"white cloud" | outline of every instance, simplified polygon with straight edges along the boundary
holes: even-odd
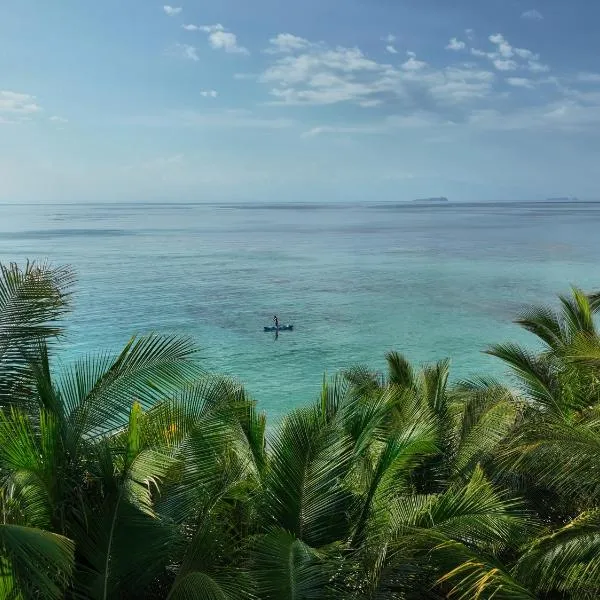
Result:
[[[364,107],[362,108],[367,108],[379,106],[384,103],[383,102],[383,101],[379,99],[371,99],[367,100],[359,101],[359,106]]]
[[[500,71],[511,71],[517,69],[517,64],[514,60],[506,59],[497,59],[493,61],[493,63],[496,69]]]
[[[466,47],[466,43],[462,41],[461,41],[454,37],[454,38],[451,39],[446,47],[446,49],[454,51],[460,51],[465,49]]]
[[[165,5],[164,4],[163,9],[166,14],[171,17],[175,16],[181,13],[183,8],[179,7],[174,7],[169,5]]]
[[[0,113],[7,113],[19,115],[27,115],[39,112],[43,109],[37,104],[35,96],[29,94],[19,93],[11,91],[0,91]]]
[[[385,47],[385,48],[388,53],[393,54],[398,54],[398,52],[394,46],[390,44]]]
[[[528,67],[529,71],[536,73],[542,73],[549,72],[551,68],[547,65],[546,65],[534,60],[535,61],[529,61],[528,63]]]
[[[470,41],[472,41],[474,38],[474,31],[472,28],[469,28],[465,29],[465,34]]]
[[[201,111],[185,110],[174,110],[156,115],[139,115],[126,118],[120,121],[125,124],[147,127],[162,127],[205,128],[233,128],[284,129],[293,127],[296,123],[293,119],[264,117],[247,110],[205,110]]]
[[[194,24],[185,24],[181,26],[184,30],[191,31],[196,31],[200,30],[200,27]]]
[[[534,60],[534,61],[539,59],[539,54],[536,54],[531,51],[527,49],[518,48],[514,48],[514,51],[516,55],[524,59],[530,60]]]
[[[218,92],[215,90],[204,90],[200,92],[200,94],[203,98],[204,97],[216,98],[218,96]]]
[[[438,133],[443,130],[456,133],[459,129],[466,132],[491,131],[539,131],[569,134],[578,134],[600,128],[600,97],[595,104],[587,104],[573,100],[561,100],[538,106],[529,106],[510,111],[502,111],[492,108],[476,109],[469,113],[466,119],[458,122],[445,119],[437,115],[422,111],[409,115],[393,115],[378,121],[360,125],[321,125],[304,132],[301,136],[307,138],[325,135],[397,135],[400,130],[411,128],[432,129]],[[516,87],[529,87],[526,83],[522,83],[518,78],[511,78]]]
[[[510,77],[506,79],[508,84],[514,87],[518,87],[532,89],[535,87],[533,82],[529,79],[520,77]]]
[[[498,49],[498,53],[505,58],[511,58],[513,55],[513,48],[504,37],[502,34],[494,34],[489,36],[489,41],[496,45]]]
[[[402,65],[402,69],[409,71],[419,71],[423,69],[427,66],[427,62],[421,61],[416,58],[416,54],[412,52],[408,52],[409,59],[404,63]]]
[[[475,111],[470,117],[467,124],[477,129],[515,131],[532,130],[567,133],[578,133],[588,132],[592,129],[600,128],[600,103],[588,105],[572,100],[560,100],[541,106],[526,107],[509,113],[503,113],[497,110],[489,109]]]
[[[271,47],[266,49],[265,52],[269,54],[288,53],[306,48],[311,45],[309,41],[303,38],[287,33],[282,33],[269,40]]]
[[[207,33],[209,42],[212,48],[217,49],[221,49],[228,53],[249,54],[249,52],[247,48],[238,45],[237,37],[234,33],[226,31],[221,23],[212,25],[202,26],[198,29]]]
[[[530,20],[539,21],[543,20],[543,16],[538,10],[534,9],[530,9],[522,13],[521,18]]]
[[[387,103],[401,103],[412,110],[421,100],[426,100],[434,111],[439,107],[449,107],[487,96],[492,91],[494,74],[472,68],[435,68],[418,59],[414,52],[407,53],[408,58],[400,67],[368,58],[360,49],[340,46],[332,48],[321,42],[310,42],[309,46],[277,57],[257,79],[267,85],[274,104],[303,104],[322,105],[349,102],[362,107],[371,107]]]
[[[423,112],[420,112],[413,115],[391,115],[380,121],[368,124],[360,125],[334,125],[336,126],[325,125],[314,127],[304,132],[301,136],[307,138],[323,135],[392,135],[403,129],[413,129],[444,126],[452,126],[453,124],[444,121],[434,115]]]
[[[600,73],[582,72],[577,75],[577,81],[585,83],[600,83]]]
[[[382,38],[382,41],[387,42],[385,43],[391,44],[395,42],[397,38],[396,37],[396,36],[392,34],[388,34],[388,35]]]
[[[191,45],[185,44],[176,43],[172,48],[170,52],[173,56],[187,60],[191,60],[195,62],[199,61],[199,57],[197,53],[197,48]]]
[[[59,116],[53,115],[55,116],[51,116],[49,120],[53,122],[60,123],[67,123],[68,121],[68,119]]]
[[[499,33],[488,36],[489,41],[496,46],[496,51],[488,52],[475,48],[471,48],[470,52],[474,56],[490,59],[498,71],[510,71],[520,69],[525,69],[535,73],[542,73],[547,72],[551,69],[546,65],[539,62],[540,56],[529,49],[513,47],[503,35]],[[527,62],[521,62],[517,59],[521,59]]]
[[[310,129],[302,133],[301,137],[306,138],[314,137],[326,134],[340,135],[351,134],[349,135],[358,134],[371,134],[375,135],[383,133],[380,127],[376,126],[319,126]]]

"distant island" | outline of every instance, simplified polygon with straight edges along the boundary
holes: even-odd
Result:
[[[573,197],[555,197],[553,198],[549,198],[548,197],[547,202],[577,202],[579,198]]]
[[[430,198],[425,198],[413,200],[413,202],[418,203],[432,203],[447,202],[449,201],[447,197],[432,197]]]

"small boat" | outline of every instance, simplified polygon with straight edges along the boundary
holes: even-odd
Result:
[[[294,324],[289,324],[285,325],[279,325],[279,327],[273,326],[265,326],[264,329],[265,332],[287,331],[293,331],[294,326],[292,325]]]

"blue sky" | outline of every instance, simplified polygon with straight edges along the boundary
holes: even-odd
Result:
[[[600,3],[590,0],[311,0],[295,3],[272,0],[173,1],[167,5],[146,0],[23,0],[3,5],[0,23],[0,202],[408,200],[422,196],[445,195],[457,200],[536,199],[558,194],[600,200]]]

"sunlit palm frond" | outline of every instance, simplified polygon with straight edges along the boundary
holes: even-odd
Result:
[[[78,572],[77,588],[89,598],[105,600],[131,587],[148,585],[168,560],[172,528],[159,520],[154,507],[154,494],[159,493],[164,480],[169,476],[177,460],[169,454],[148,444],[149,436],[144,434],[145,416],[140,403],[132,403],[126,432],[113,439],[105,439],[97,443],[95,464],[90,464],[90,477],[101,487],[102,496],[92,497],[84,507],[78,520],[71,524],[78,549],[88,566]]]
[[[471,546],[475,544],[490,548],[496,545],[514,547],[523,539],[530,524],[530,520],[524,508],[523,503],[494,488],[486,478],[482,470],[478,468],[473,471],[470,481],[466,485],[450,489],[436,498],[429,507],[428,514],[422,516],[419,525],[423,528],[431,529],[449,538]]]
[[[389,435],[379,454],[368,478],[368,485],[357,501],[357,508],[352,538],[354,544],[362,541],[367,528],[387,528],[390,504],[395,498],[408,491],[412,469],[437,450],[436,443],[436,424],[433,419],[429,421],[421,420],[407,423],[405,428]]]
[[[446,391],[450,369],[450,360],[443,360],[431,365],[425,365],[422,370],[420,377],[422,392],[427,399],[429,405],[434,414],[438,415],[442,419],[446,419],[448,414],[448,399]]]
[[[286,418],[275,433],[271,445],[269,470],[265,482],[265,525],[278,526],[292,533],[311,546],[318,547],[344,538],[347,525],[346,513],[349,507],[350,495],[343,485],[343,480],[349,471],[352,454],[352,445],[350,439],[324,420],[321,415],[320,407],[295,410]]]
[[[410,597],[410,586],[422,586],[415,598],[433,596],[439,592],[439,597],[482,598],[501,597],[514,600],[534,597],[525,587],[511,577],[510,572],[494,556],[503,549],[510,548],[515,549],[525,540],[531,524],[520,503],[497,491],[485,478],[481,470],[476,469],[467,485],[454,487],[441,494],[429,495],[407,495],[389,503],[388,528],[375,529],[376,538],[367,538],[364,548],[374,548],[374,555],[368,563],[373,571],[374,579],[369,577],[376,592],[369,596],[387,598],[384,594],[396,588]]]
[[[494,346],[486,352],[504,361],[512,370],[523,387],[524,392],[534,401],[548,409],[561,413],[569,407],[564,404],[564,396],[557,374],[557,368],[549,358],[536,356],[531,352],[515,344],[508,343]]]
[[[558,314],[550,308],[542,306],[529,308],[516,320],[516,323],[535,335],[546,344],[549,348],[556,349],[560,349],[562,345],[569,342],[563,322]]]
[[[509,435],[514,429],[521,411],[522,401],[516,397],[511,390],[495,382],[480,382],[481,385],[467,384],[458,385],[453,391],[452,410],[456,423],[455,444],[453,462],[454,476],[465,476],[478,464],[491,458],[501,443],[507,440]]]
[[[478,553],[471,550],[463,544],[452,541],[446,541],[440,543],[433,552],[433,557],[438,563],[441,569],[448,571],[438,579],[438,583],[448,589],[446,597],[459,600],[536,600],[536,596],[530,589],[514,578],[502,563],[487,555]]]
[[[93,435],[120,428],[127,422],[127,408],[135,399],[146,409],[157,402],[173,395],[183,387],[194,381],[204,373],[196,360],[197,348],[187,337],[152,335],[131,340],[116,359],[104,356],[98,359],[88,358],[81,360],[62,377],[58,386],[71,426],[82,435]]]
[[[59,445],[58,424],[53,415],[43,410],[39,411],[37,420],[20,409],[14,407],[9,411],[0,411],[0,474],[4,475],[3,492],[6,498],[10,495],[13,503],[19,501],[24,514],[17,522],[29,525],[50,527],[51,515],[58,495],[57,488],[63,483],[56,478],[60,470],[61,450]]]
[[[530,420],[501,456],[505,465],[521,473],[526,473],[539,483],[556,489],[567,497],[585,504],[592,498],[597,498],[600,493],[600,480],[597,474],[597,466],[600,462],[600,420],[595,415],[590,419],[584,419],[575,422],[569,419],[559,417]]]
[[[579,333],[586,333],[592,335],[596,333],[593,317],[593,313],[589,297],[581,290],[577,288],[572,288],[572,297],[559,296],[564,322],[570,333],[571,337]]]
[[[324,419],[328,422],[335,418],[339,411],[350,398],[350,383],[348,379],[340,375],[337,375],[330,379],[324,376],[319,400],[321,412]]]
[[[600,292],[596,292],[588,295],[588,299],[592,312],[595,313],[599,311],[600,309]]]
[[[558,530],[535,539],[526,549],[516,565],[515,572],[521,580],[526,581],[532,588],[543,593],[560,593],[568,597],[596,597],[600,588],[600,512],[597,508],[592,511],[581,514]]]
[[[577,365],[586,366],[594,368],[596,372],[596,377],[600,376],[599,367],[600,369],[600,338],[597,334],[579,333],[573,337],[572,343],[565,350],[564,356],[566,360]]]

